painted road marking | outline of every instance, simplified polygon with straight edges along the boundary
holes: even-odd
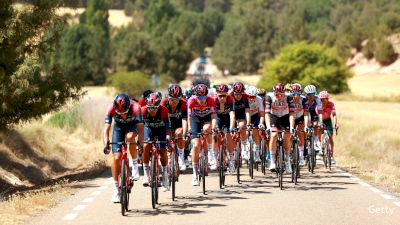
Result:
[[[85,198],[83,201],[84,203],[88,203],[93,202],[94,198],[92,197],[87,197],[89,198]]]
[[[342,173],[342,175],[351,177],[352,175],[349,173]]]
[[[108,186],[104,185],[106,186],[101,186],[96,189],[103,190],[104,190],[108,188]]]
[[[95,191],[91,193],[91,196],[96,196],[101,194],[103,192],[99,191]]]
[[[389,200],[396,199],[392,196],[387,194],[381,194],[382,197]]]
[[[350,177],[350,179],[358,181],[360,180],[360,178],[354,177]]]
[[[381,191],[379,189],[372,187],[370,187],[370,190],[376,193],[380,193]]]
[[[366,187],[370,187],[371,186],[367,183],[362,181],[360,181],[359,184]]]
[[[400,207],[400,201],[396,202],[393,202],[394,204]]]
[[[66,221],[74,220],[77,216],[77,214],[75,213],[71,213],[66,215],[61,219],[64,220],[68,220]]]
[[[86,205],[79,205],[77,206],[72,210],[76,211],[80,211],[86,208],[88,206]]]

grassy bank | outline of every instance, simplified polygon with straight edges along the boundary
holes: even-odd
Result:
[[[400,171],[397,169],[400,164],[400,142],[398,121],[400,121],[400,103],[359,102],[347,101],[336,101],[335,103],[338,111],[340,128],[339,135],[334,137],[336,145],[335,149],[338,163],[339,166],[359,176],[364,179],[393,192],[400,193]]]

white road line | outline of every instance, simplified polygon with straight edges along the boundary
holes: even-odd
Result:
[[[342,173],[342,175],[351,177],[352,175],[353,174],[347,173]]]
[[[394,204],[400,207],[400,201],[396,202],[393,202]]]
[[[369,184],[362,181],[360,181],[359,184],[366,187],[370,187],[370,185]]]
[[[66,221],[74,220],[77,216],[77,214],[75,213],[71,213],[66,215],[61,219],[64,220],[68,220]]]
[[[93,202],[94,198],[92,197],[87,197],[89,198],[85,198],[83,201],[84,203],[88,203]]]
[[[392,196],[387,194],[381,194],[382,197],[386,199],[391,200],[396,199]]]
[[[91,193],[91,196],[96,196],[101,194],[103,192],[99,191],[95,191]]]
[[[103,190],[104,190],[108,188],[108,186],[104,185],[106,186],[101,186],[96,189]]]
[[[360,178],[354,177],[350,177],[350,179],[358,181],[360,180]]]
[[[370,187],[370,190],[376,193],[380,193],[381,191],[379,189],[372,187]]]
[[[88,206],[86,205],[79,205],[77,206],[72,210],[76,211],[80,211],[86,208]]]

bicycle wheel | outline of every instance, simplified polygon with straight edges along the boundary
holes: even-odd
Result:
[[[203,194],[204,196],[206,191],[205,187],[205,183],[206,169],[206,159],[204,153],[201,157],[200,167],[201,171],[202,183]]]
[[[325,138],[325,134],[324,133],[321,139],[322,139],[322,145],[323,157],[323,161],[326,169],[328,168],[328,164],[327,151],[327,143]]]
[[[124,217],[127,209],[127,195],[126,176],[127,178],[126,173],[127,173],[126,168],[125,160],[122,160],[122,165],[121,170],[120,181],[121,195],[120,199],[121,207],[121,212]]]
[[[219,165],[219,185],[220,189],[222,189],[224,184],[224,162],[223,164],[224,160],[224,150],[221,145],[219,152],[219,163],[218,161]]]
[[[331,162],[332,164],[331,159],[332,155],[331,148],[329,141],[330,140],[327,140],[328,144],[327,145],[327,155],[326,153],[328,160],[328,165],[330,171],[331,169]]]
[[[314,142],[312,137],[310,140],[310,147],[309,151],[310,155],[311,171],[312,175],[314,172],[314,171],[316,163],[316,153],[314,147]]]
[[[253,179],[254,167],[254,155],[253,146],[253,142],[250,142],[250,150],[249,165],[249,175],[251,179]]]
[[[262,139],[260,143],[262,144],[260,144],[261,158],[261,171],[265,176],[266,170],[266,157],[265,146],[264,139]]]
[[[278,170],[279,186],[282,191],[283,188],[283,172],[284,168],[283,161],[283,149],[281,145],[279,145],[278,152],[278,165],[279,163]]]
[[[294,148],[294,167],[292,171],[293,171],[294,175],[294,181],[295,185],[297,184],[297,180],[299,176],[300,167],[299,166],[299,154],[298,143],[295,143]]]
[[[152,201],[152,205],[153,209],[155,209],[157,202],[157,187],[158,189],[157,177],[156,164],[154,155],[152,155],[151,158],[151,183]]]
[[[241,164],[240,159],[240,144],[238,143],[236,147],[236,155],[235,160],[236,158],[236,170],[237,178],[237,182],[240,183],[240,162]]]
[[[176,178],[176,153],[174,149],[172,152],[171,150],[171,160],[170,169],[171,167],[170,174],[171,172],[170,180],[172,188],[172,200],[175,201],[175,192],[176,184],[175,186]]]

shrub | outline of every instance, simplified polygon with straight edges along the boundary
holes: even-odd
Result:
[[[377,47],[375,55],[378,62],[383,65],[387,65],[390,64],[396,60],[397,56],[397,55],[395,52],[391,43],[385,39],[380,39],[377,43]]]
[[[136,98],[140,96],[145,89],[150,89],[152,88],[149,76],[141,72],[137,71],[133,72],[119,72],[112,75],[108,78],[107,83],[116,88],[118,92],[125,93],[126,93],[132,98]]]

